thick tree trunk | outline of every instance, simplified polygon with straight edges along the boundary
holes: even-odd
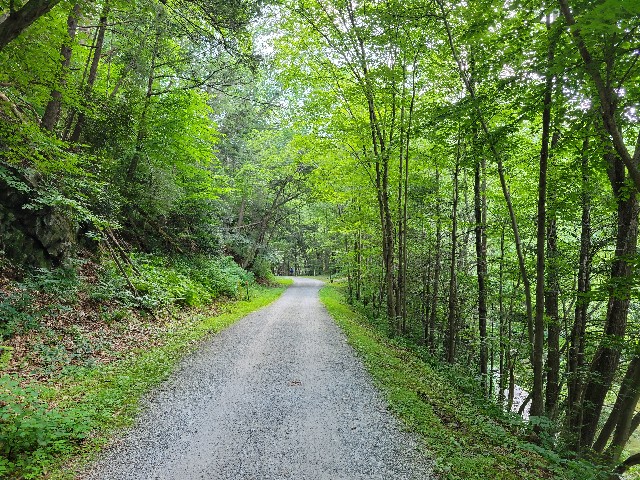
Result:
[[[59,0],[29,0],[26,4],[17,10],[11,11],[9,15],[0,25],[0,51],[4,49],[8,44],[16,38],[28,27],[39,18],[47,13],[61,1]]]
[[[618,204],[617,232],[615,257],[611,269],[609,284],[609,298],[603,339],[595,354],[590,369],[583,402],[582,422],[580,430],[580,446],[590,446],[594,438],[605,398],[610,388],[618,366],[622,347],[621,341],[625,336],[631,292],[631,286],[634,269],[632,259],[636,253],[638,230],[638,203],[635,189],[630,192],[626,183],[624,166],[621,160],[616,156],[609,154],[607,156],[611,167],[609,172],[612,185]]]
[[[80,11],[80,3],[74,5],[67,19],[67,33],[68,37],[63,43],[61,47],[60,53],[62,60],[59,82],[60,86],[66,86],[66,78],[71,61],[72,55],[72,45],[76,34],[78,22],[78,18]],[[41,121],[42,127],[49,131],[53,131],[60,117],[62,101],[62,94],[58,89],[54,88],[51,93],[51,98],[47,105]]]
[[[614,434],[606,456],[614,461],[618,461],[624,447],[628,441],[632,431],[632,423],[634,416],[636,406],[640,397],[640,357],[636,355],[631,361],[628,367],[620,388],[615,404],[593,447],[598,452],[602,452],[605,448],[612,433]]]

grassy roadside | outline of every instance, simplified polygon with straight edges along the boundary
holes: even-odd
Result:
[[[349,307],[339,289],[326,285],[320,292],[320,298],[331,315],[346,334],[349,342],[361,358],[377,385],[385,395],[391,410],[402,420],[408,429],[418,434],[423,440],[427,450],[436,462],[436,471],[442,479],[461,480],[510,479],[578,479],[583,480],[600,478],[592,465],[562,458],[554,453],[526,441],[527,426],[517,419],[503,415],[494,406],[486,405],[473,394],[467,380],[451,368],[424,360],[417,353],[403,347],[374,330],[364,318]]]
[[[22,458],[17,468],[12,468],[14,476],[4,477],[0,463],[0,478],[26,478],[71,479],[87,464],[108,441],[118,429],[131,424],[138,410],[140,398],[153,387],[168,377],[180,359],[196,348],[200,340],[227,327],[247,314],[272,302],[284,291],[287,280],[281,280],[276,288],[256,287],[252,289],[250,299],[231,302],[219,306],[215,316],[202,313],[186,321],[175,322],[151,348],[142,346],[121,360],[108,364],[78,370],[72,374],[59,377],[44,385],[23,387],[32,402],[25,407],[36,430],[47,435],[46,444],[28,457]],[[28,431],[25,426],[23,421],[22,431]],[[0,402],[3,388],[0,384]]]

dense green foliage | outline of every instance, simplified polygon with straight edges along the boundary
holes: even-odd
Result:
[[[445,479],[539,479],[543,478],[586,479],[606,478],[606,471],[599,470],[589,463],[564,458],[554,451],[551,444],[539,446],[530,442],[532,425],[524,422],[519,415],[503,413],[499,406],[485,401],[478,384],[470,373],[463,368],[445,365],[437,361],[425,348],[390,339],[383,332],[371,325],[370,321],[347,304],[343,289],[327,285],[321,291],[321,299],[332,316],[347,334],[348,340],[361,357],[377,384],[385,393],[391,409],[401,418],[409,429],[417,433],[424,442],[424,448],[436,459],[436,471]]]
[[[55,319],[88,309],[98,325],[116,324],[133,311],[140,319],[178,308],[204,306],[220,296],[241,297],[253,279],[269,281],[275,271],[345,276],[348,298],[390,336],[424,348],[432,358],[474,372],[482,395],[508,412],[519,410],[533,428],[531,443],[624,470],[640,461],[631,448],[640,417],[636,410],[640,394],[638,231],[640,64],[638,58],[640,3],[636,0],[550,0],[546,2],[318,0],[247,1],[243,0],[66,0],[0,1],[0,227],[3,272],[0,329],[6,348]],[[81,321],[63,337],[41,335],[37,349],[56,371],[77,361],[74,351],[100,352],[101,340],[86,333]],[[3,359],[17,351],[3,348]]]
[[[44,386],[20,386],[17,379],[8,375],[0,377],[0,403],[4,406],[0,420],[0,473],[5,478],[41,478],[44,473],[61,478],[72,478],[78,463],[64,469],[62,462],[71,455],[83,454],[86,460],[107,440],[114,429],[129,424],[138,410],[138,403],[142,395],[169,375],[177,361],[193,348],[197,341],[228,326],[248,313],[273,301],[284,289],[255,287],[251,289],[251,298],[226,305],[214,316],[206,312],[194,313],[188,318],[179,318],[164,328],[150,349],[140,346],[120,361],[105,365],[92,365],[70,371]]]

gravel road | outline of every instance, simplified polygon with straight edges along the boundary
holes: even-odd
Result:
[[[296,278],[294,284],[273,304],[248,316],[203,344],[198,351],[183,361],[173,376],[146,399],[137,425],[107,451],[83,478],[89,479],[230,479],[298,479],[302,480],[375,479],[432,479],[431,464],[412,437],[401,430],[398,421],[389,413],[362,365],[318,299],[319,281]]]

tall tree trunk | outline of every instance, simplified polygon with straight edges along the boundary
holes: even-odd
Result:
[[[410,153],[410,144],[412,136],[413,116],[415,108],[416,90],[416,84],[415,80],[417,69],[417,53],[413,59],[411,85],[411,96],[408,113],[407,126],[405,130],[406,138],[404,142],[405,153],[404,158],[404,181],[402,218],[403,226],[403,234],[402,236],[403,244],[402,274],[403,280],[402,295],[403,299],[401,312],[402,322],[402,331],[406,334],[407,324],[407,303],[406,299],[407,281],[408,247],[407,249],[408,212],[407,208],[408,202],[409,167]]]
[[[445,348],[446,354],[446,358],[449,363],[454,363],[456,352],[457,322],[457,276],[456,272],[457,236],[457,221],[458,197],[459,193],[458,188],[458,180],[460,168],[460,139],[461,133],[459,132],[458,144],[456,156],[456,161],[453,176],[453,191],[452,214],[451,243],[451,248],[449,288],[448,317],[447,331]]]
[[[547,382],[545,396],[545,413],[551,418],[555,418],[560,391],[560,325],[558,301],[559,297],[559,283],[557,237],[555,206],[552,211],[547,223],[547,279],[545,293],[545,310],[548,321],[547,332],[547,341],[548,345],[546,369]]]
[[[92,93],[95,82],[97,78],[97,73],[104,43],[104,38],[107,26],[107,21],[110,10],[110,5],[108,0],[104,4],[102,12],[99,21],[98,31],[93,51],[93,57],[85,89],[85,98],[88,102]],[[76,124],[70,139],[71,142],[78,142],[80,138],[84,124],[85,118],[85,112],[79,112]]]
[[[569,341],[568,358],[567,406],[568,428],[569,432],[577,432],[582,422],[581,400],[583,391],[583,375],[582,371],[584,364],[585,335],[589,302],[590,281],[592,257],[591,250],[591,197],[589,179],[589,162],[588,157],[589,137],[585,137],[582,147],[581,158],[581,204],[582,210],[581,221],[580,249],[578,262],[577,289],[574,322]],[[575,440],[575,446],[580,444],[579,438]]]
[[[613,190],[617,200],[617,229],[615,257],[612,264],[609,285],[609,298],[604,330],[604,337],[596,352],[590,368],[583,403],[582,422],[580,430],[580,446],[589,446],[593,441],[597,428],[605,398],[610,388],[618,366],[622,347],[621,342],[625,335],[631,294],[631,287],[634,270],[632,259],[636,253],[638,230],[638,208],[637,193],[634,189],[630,192],[626,181],[625,166],[617,155],[606,154],[610,165],[609,174]]]
[[[499,315],[499,375],[497,399],[499,404],[503,406],[505,398],[504,391],[507,384],[509,360],[509,344],[505,340],[507,335],[505,321],[504,294],[504,259],[505,247],[504,243],[505,235],[505,231],[504,224],[502,224],[500,240],[499,275],[498,299]]]
[[[76,3],[73,7],[67,19],[67,37],[61,46],[60,55],[62,59],[59,80],[59,85],[63,87],[66,85],[66,78],[71,61],[73,48],[72,47],[76,34],[80,9],[80,4]],[[62,93],[55,87],[51,93],[51,98],[47,104],[41,121],[42,127],[49,131],[53,131],[60,117],[62,101]]]
[[[555,49],[555,40],[550,37],[547,55],[547,69],[543,104],[542,125],[542,133],[539,172],[537,217],[536,274],[536,302],[533,357],[533,381],[532,400],[530,416],[539,416],[543,414],[544,406],[544,350],[545,336],[544,319],[545,311],[544,305],[545,295],[545,269],[546,211],[547,171],[548,166],[551,116],[551,107],[553,87],[553,76],[551,72]],[[551,28],[550,15],[546,15],[547,33]]]
[[[442,232],[440,202],[436,201],[436,229],[434,265],[433,286],[432,292],[429,321],[429,335],[428,344],[433,354],[435,350],[435,331],[437,320],[437,308],[439,297],[439,292],[442,257]],[[436,199],[439,195],[440,171],[436,162],[435,181],[436,179]]]
[[[551,418],[555,418],[560,391],[560,337],[561,327],[559,315],[559,272],[557,240],[557,206],[555,190],[551,189],[548,202],[550,206],[547,219],[547,273],[545,293],[545,312],[548,320],[547,333],[547,342],[548,346],[546,368],[547,382],[545,396],[545,413]],[[559,141],[559,132],[554,132],[551,142],[551,151],[555,149]],[[550,159],[554,158],[550,154]]]
[[[547,382],[545,396],[545,414],[551,418],[555,418],[560,390],[560,325],[558,301],[559,297],[559,284],[558,261],[556,217],[554,210],[547,222],[547,279],[545,293],[545,310],[548,321],[547,330],[547,342],[548,346],[546,368]]]
[[[403,311],[406,311],[405,279],[403,274],[407,271],[404,267],[404,262],[405,258],[404,251],[406,244],[404,239],[405,231],[404,219],[402,214],[403,210],[403,198],[405,176],[404,171],[405,164],[404,160],[405,150],[404,146],[405,138],[405,111],[406,83],[406,67],[403,63],[402,70],[402,89],[400,111],[398,172],[397,213],[397,249],[398,253],[397,260],[397,286],[396,293],[397,319],[395,328],[397,332],[404,333],[404,324]]]
[[[482,386],[484,392],[487,393],[488,359],[487,334],[487,293],[486,289],[487,267],[487,247],[486,224],[486,185],[484,173],[485,171],[485,160],[484,155],[480,155],[480,158],[476,159],[474,182],[474,203],[475,225],[476,266],[478,290],[478,315],[480,342],[479,362]]]
[[[357,301],[361,301],[362,281],[362,232],[358,229],[356,236],[355,246],[356,266],[356,272],[355,270],[356,280],[355,297]]]

